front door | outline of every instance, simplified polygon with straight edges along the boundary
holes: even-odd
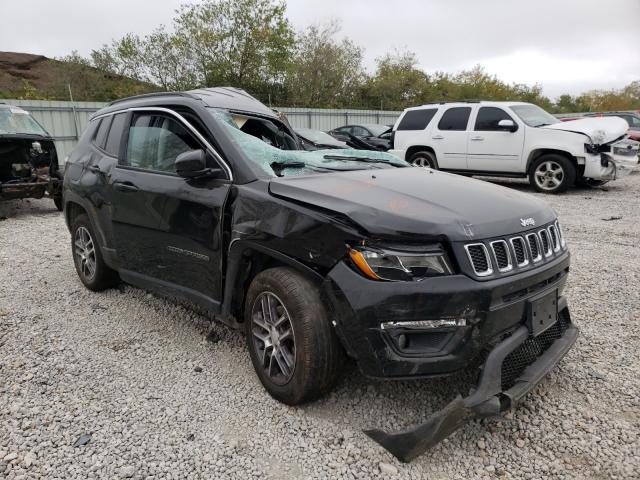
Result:
[[[189,180],[176,175],[174,163],[177,156],[190,150],[207,149],[191,130],[190,126],[169,113],[150,110],[134,112],[119,163],[112,176],[113,202],[112,221],[117,252],[123,264],[123,278],[133,283],[171,293],[176,293],[202,304],[219,302],[221,293],[222,215],[230,184],[226,179]]]
[[[519,125],[503,108],[484,106],[478,109],[473,130],[470,134],[467,154],[469,170],[478,171],[507,172],[517,172],[521,170],[521,158],[524,141],[525,129],[521,126],[514,132],[500,128],[498,124],[501,120],[510,120]]]

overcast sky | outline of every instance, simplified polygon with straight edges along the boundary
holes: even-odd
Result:
[[[288,0],[288,17],[296,29],[332,18],[342,21],[343,33],[365,48],[366,66],[371,70],[377,57],[395,48],[411,50],[417,54],[421,67],[430,72],[437,70],[453,72],[481,64],[504,81],[543,85],[546,94],[553,97],[565,92],[576,94],[591,88],[618,88],[640,78],[640,0]],[[93,49],[131,31],[143,35],[161,24],[170,24],[175,8],[185,1],[177,0],[0,0],[0,50],[42,54],[51,57],[64,55],[76,49],[85,56]]]

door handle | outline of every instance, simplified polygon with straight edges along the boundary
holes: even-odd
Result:
[[[127,181],[128,182],[114,182],[113,186],[117,190],[123,192],[135,192],[139,190],[137,186],[132,183]]]
[[[105,173],[100,169],[98,165],[92,165],[87,168],[91,171],[91,172],[104,175]]]
[[[433,138],[431,139],[440,140],[445,138],[441,135],[436,135],[431,137]]]
[[[480,136],[474,136],[476,137],[471,137],[471,140],[474,141],[483,141],[484,139],[484,137]]]

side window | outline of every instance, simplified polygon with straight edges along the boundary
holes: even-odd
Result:
[[[437,109],[421,109],[419,110],[413,110],[407,111],[398,126],[397,130],[424,130],[428,125],[437,111]]]
[[[129,166],[164,172],[175,172],[174,162],[177,156],[185,152],[201,148],[199,144],[180,122],[170,117],[153,113],[144,113],[134,115],[129,131],[125,164]]]
[[[636,128],[640,127],[640,120],[636,117],[630,115],[622,117],[626,120],[630,127],[635,128]]]
[[[100,124],[98,128],[94,137],[93,143],[100,148],[104,149],[107,136],[111,123],[113,116],[109,115],[109,116],[104,117],[100,120]]]
[[[126,113],[121,113],[114,116],[109,131],[104,149],[110,156],[118,157],[120,152],[120,147],[122,135],[127,115]]]
[[[351,127],[341,127],[343,128],[338,128],[336,131],[342,134],[351,134],[352,132],[352,131]]]
[[[363,137],[370,136],[370,132],[369,132],[364,128],[359,126],[355,126],[351,128],[352,132],[352,136],[353,135],[357,137]]]
[[[478,112],[475,123],[475,131],[498,131],[502,130],[498,126],[499,121],[504,120],[513,120],[505,111],[500,108],[494,107],[481,107]]]
[[[448,109],[443,115],[438,125],[438,130],[462,131],[466,130],[468,121],[471,111],[471,107],[454,107]]]

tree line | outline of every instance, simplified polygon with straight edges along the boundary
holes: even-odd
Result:
[[[206,0],[202,3],[181,5],[169,26],[161,25],[150,34],[142,36],[132,33],[94,50],[87,59],[74,52],[60,60],[58,86],[50,92],[35,90],[27,84],[21,86],[23,96],[68,99],[60,84],[66,82],[70,84],[76,100],[104,101],[149,91],[180,90],[226,85],[243,88],[268,105],[326,108],[359,108],[393,110],[430,102],[481,99],[523,101],[535,103],[552,112],[561,113],[612,110],[640,109],[640,79],[620,89],[591,91],[575,96],[565,94],[553,100],[543,95],[541,85],[507,83],[488,73],[480,66],[456,73],[439,72],[429,73],[419,68],[417,56],[409,51],[392,51],[377,59],[373,73],[364,68],[363,47],[340,35],[340,24],[335,21],[311,26],[296,32],[286,16],[286,0]]]

